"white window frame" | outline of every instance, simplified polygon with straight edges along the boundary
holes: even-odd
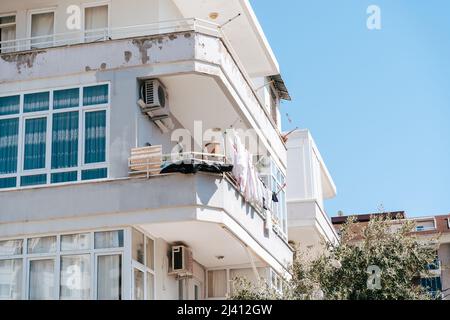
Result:
[[[90,255],[91,262],[90,267],[91,277],[90,300],[97,300],[97,261],[98,256],[107,255],[120,255],[122,268],[121,273],[121,296],[122,300],[126,300],[126,271],[130,265],[126,263],[125,257],[129,254],[131,243],[127,241],[130,228],[120,226],[115,228],[99,229],[89,231],[83,230],[79,230],[55,234],[46,234],[32,235],[24,237],[15,237],[0,239],[0,241],[19,240],[23,240],[22,251],[21,255],[0,256],[0,261],[7,260],[22,259],[22,285],[21,298],[28,301],[30,292],[29,287],[30,273],[29,275],[30,261],[39,260],[46,260],[53,259],[55,262],[55,273],[54,277],[55,285],[54,299],[59,301],[60,297],[61,261],[61,257],[79,255]],[[124,239],[123,247],[117,248],[95,249],[94,243],[95,233],[109,231],[119,231],[123,231]],[[76,234],[90,234],[90,247],[83,250],[61,251],[61,237],[65,235],[73,235]],[[28,254],[28,239],[46,237],[48,236],[56,236],[56,248],[55,252],[49,253],[44,253]]]
[[[0,24],[0,30],[3,28],[10,27],[14,26],[15,28],[16,35],[14,40],[17,40],[17,13],[15,12],[11,13],[0,13],[0,18],[9,17],[13,17],[14,15],[15,21],[12,23],[10,23]],[[12,52],[16,51],[17,47],[17,43],[6,52],[4,53]],[[0,49],[0,53],[2,53],[1,51],[1,47]],[[4,41],[3,39],[2,41]]]
[[[144,273],[144,300],[149,300],[148,297],[147,283],[148,281],[148,273],[153,274],[153,286],[154,300],[156,300],[156,277],[155,270],[148,267],[147,254],[147,237],[153,241],[153,266],[155,269],[156,249],[156,239],[138,227],[132,227],[130,233],[130,240],[129,238],[131,257],[131,299],[135,301],[134,291],[135,293],[134,270],[134,268]],[[144,264],[137,261],[132,258],[133,249],[132,246],[133,245],[132,238],[133,229],[144,235]]]
[[[27,49],[30,50],[32,46],[32,34],[31,36],[32,30],[32,17],[33,15],[49,13],[53,13],[54,20],[53,23],[53,35],[49,35],[48,38],[52,37],[52,43],[49,45],[45,45],[46,48],[54,46],[55,42],[56,28],[56,18],[57,20],[56,11],[56,7],[51,7],[47,8],[35,9],[28,10],[27,15],[27,37],[29,40],[27,45]]]
[[[82,17],[81,21],[82,25],[81,27],[82,35],[82,42],[86,42],[86,38],[85,34],[87,30],[86,31],[85,25],[86,19],[85,12],[86,14],[86,9],[90,8],[106,6],[108,11],[107,14],[108,21],[107,25],[108,31],[108,36],[110,36],[111,24],[111,1],[107,0],[109,1],[103,1],[87,3],[82,4],[82,8],[81,6],[82,14],[81,12]]]
[[[106,178],[97,179],[92,181],[100,181],[110,179],[110,141],[111,121],[110,117],[111,107],[111,82],[99,82],[80,85],[48,88],[2,95],[0,97],[7,97],[20,95],[20,102],[19,113],[15,114],[0,116],[0,120],[13,119],[18,118],[19,122],[18,135],[19,133],[18,145],[17,166],[16,173],[8,174],[0,174],[0,179],[16,177],[16,186],[12,188],[8,188],[0,189],[0,192],[17,189],[35,188],[49,186],[64,185],[78,183],[88,183],[90,180],[85,181],[81,179],[82,171],[86,170],[106,168],[107,172]],[[51,169],[52,147],[52,135],[53,115],[60,113],[68,113],[71,112],[79,112],[78,155],[78,163],[76,167],[56,169]],[[40,169],[24,170],[25,124],[27,119],[40,118],[47,117],[46,148],[46,163],[45,168]],[[85,149],[85,113],[96,111],[105,111],[106,118],[105,157],[105,161],[97,163],[85,164],[85,157],[84,153]],[[85,106],[83,104],[83,94],[85,87],[108,85],[108,103],[104,104]],[[68,89],[79,89],[79,103],[78,107],[59,109],[54,109],[54,92]],[[24,113],[24,97],[28,94],[39,93],[41,92],[49,92],[49,109],[47,110]],[[23,176],[39,175],[40,174],[47,174],[46,184],[22,187],[20,181]],[[77,181],[57,183],[51,183],[51,177],[52,173],[57,173],[72,172],[77,171]]]

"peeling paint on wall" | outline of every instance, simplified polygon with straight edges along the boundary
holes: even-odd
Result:
[[[125,51],[124,54],[124,58],[126,62],[129,62],[132,56],[132,52],[130,51]]]
[[[139,50],[141,56],[141,60],[143,64],[147,64],[150,59],[149,55],[148,54],[148,48],[149,50],[152,46],[151,40],[147,39],[134,39],[132,42]]]
[[[43,50],[41,51],[35,51],[23,53],[15,53],[2,55],[0,56],[3,61],[10,63],[14,63],[16,64],[16,68],[19,74],[21,73],[23,67],[24,68],[32,68],[38,55],[47,52]]]

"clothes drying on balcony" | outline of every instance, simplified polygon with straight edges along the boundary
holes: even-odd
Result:
[[[194,174],[200,171],[201,172],[215,173],[219,174],[231,172],[233,169],[233,165],[229,164],[217,163],[208,163],[204,161],[195,159],[191,159],[187,160],[182,160],[165,164],[162,169],[160,173],[163,174],[173,173]]]
[[[233,163],[233,167],[232,174],[236,180],[238,186],[247,201],[267,210],[271,206],[268,204],[271,197],[268,196],[267,189],[260,179],[257,171],[253,163],[253,155],[249,153],[234,130],[226,130],[226,144],[230,147],[226,148],[228,158],[232,159]]]

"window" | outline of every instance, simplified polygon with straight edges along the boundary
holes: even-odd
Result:
[[[120,230],[118,231],[96,232],[94,236],[95,238],[95,243],[94,245],[95,249],[117,248],[123,247],[123,232],[124,231]]]
[[[0,300],[15,300],[22,299],[22,259],[11,259],[9,260],[0,260]]]
[[[0,15],[0,53],[4,53],[11,52],[15,51],[16,43],[15,44],[16,34],[16,15]]]
[[[108,175],[107,161],[109,85],[105,84],[76,88],[58,89],[0,97],[0,189],[60,183],[105,179]]]
[[[57,299],[66,300],[109,299],[121,299],[123,294],[123,254],[124,250],[123,236],[124,230],[114,230],[112,231],[84,232],[78,233],[5,240],[0,241],[0,299],[27,299],[38,300]],[[142,285],[147,285],[146,280],[151,281],[147,288],[139,287],[139,293],[143,292],[150,297],[154,297],[153,288],[153,272],[151,275],[137,274],[136,283],[140,284],[141,278],[145,279]],[[94,238],[97,238],[97,248],[94,248]]]
[[[53,45],[54,25],[55,21],[54,12],[41,12],[39,13],[32,13],[31,16],[30,30],[31,44],[31,49],[49,47]]]
[[[39,169],[45,168],[46,152],[46,141],[47,119],[46,117],[40,118],[26,119],[25,122],[24,149],[24,170],[28,170]]]
[[[122,294],[122,259],[121,255],[116,254],[114,255],[101,255],[97,257],[97,300],[121,300]]]
[[[281,232],[285,235],[287,234],[287,217],[286,194],[286,190],[285,186],[286,180],[284,175],[275,163],[274,161],[271,161],[269,167],[268,165],[267,171],[262,173],[261,177],[263,181],[270,189],[276,196],[271,199],[277,201],[271,201],[271,210],[277,226],[279,226]]]
[[[436,295],[440,293],[442,290],[442,284],[441,277],[432,277],[430,278],[423,278],[421,279],[421,283],[422,287],[426,289],[432,296],[436,297]]]
[[[208,297],[211,298],[222,298],[226,297],[228,291],[227,278],[227,270],[215,270],[213,271],[208,271]]]
[[[54,277],[55,273],[55,259],[41,259],[37,260],[31,260],[29,267],[29,300],[50,300],[55,299],[55,281]]]
[[[101,6],[97,6],[89,7],[85,8],[84,14],[85,22],[84,20],[85,36],[85,42],[93,42],[107,39],[108,35],[109,18],[108,17],[108,5],[103,5]]]
[[[60,299],[65,300],[86,300],[91,298],[90,290],[91,286],[90,255],[86,254],[84,255],[75,255],[61,256],[60,289]]]
[[[17,172],[18,143],[19,123],[19,118],[8,119],[0,120],[0,174],[8,174]]]
[[[132,257],[133,275],[133,300],[154,300],[154,240],[146,236],[138,230],[132,229],[131,253]]]

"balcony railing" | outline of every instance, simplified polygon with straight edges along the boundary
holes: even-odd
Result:
[[[18,39],[1,41],[0,42],[1,53],[6,53],[62,46],[67,46],[85,43],[90,43],[129,38],[145,36],[150,36],[163,34],[180,32],[195,31],[218,36],[223,36],[219,25],[204,20],[193,18],[186,18],[188,19],[171,20],[148,24],[110,28],[106,28],[90,30],[85,30],[63,33],[59,33],[48,35]]]

